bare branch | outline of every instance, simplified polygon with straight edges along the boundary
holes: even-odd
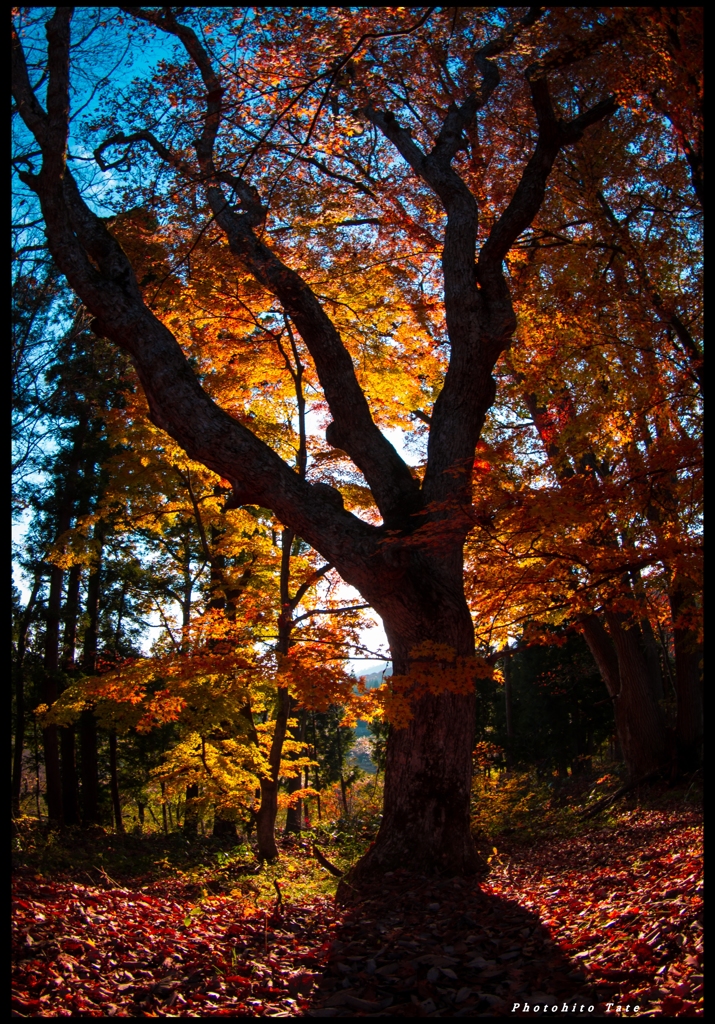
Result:
[[[265,214],[256,190],[242,178],[214,169],[213,146],[220,120],[220,81],[213,71],[207,52],[192,30],[180,24],[171,13],[126,8],[133,13],[180,39],[199,70],[207,90],[203,132],[195,145],[201,172],[205,179],[207,198],[217,222],[225,233],[231,250],[259,281],[278,298],[303,338],[315,363],[321,385],[333,416],[333,422],[325,433],[329,443],[346,451],[366,478],[386,523],[392,526],[405,525],[421,505],[418,482],[414,480],[407,465],[373,422],[366,398],[357,380],[351,358],[338,332],[310,287],[297,273],[285,265],[254,233],[253,229],[263,222]],[[231,210],[219,183],[229,184],[241,199],[242,212]]]
[[[292,621],[294,625],[303,620],[311,617],[315,615],[336,615],[354,611],[366,609],[372,606],[368,604],[357,604],[359,605],[345,606],[336,608],[314,609],[295,618]]]

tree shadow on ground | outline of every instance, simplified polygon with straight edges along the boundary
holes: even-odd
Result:
[[[376,1015],[385,1016],[532,1016],[535,1004],[565,1016],[602,1016],[596,996],[608,996],[585,983],[585,973],[553,943],[538,916],[511,900],[485,893],[478,882],[460,878],[437,880],[398,871],[358,890],[341,889],[345,909],[332,939],[329,964],[306,1014],[319,1017]]]

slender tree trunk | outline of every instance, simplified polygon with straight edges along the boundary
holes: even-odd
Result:
[[[512,652],[508,650],[503,659],[503,666],[505,697],[506,726],[507,740],[506,760],[508,767],[512,765],[514,760],[513,747],[514,732],[513,727],[512,688]]]
[[[18,657],[14,666],[15,684],[15,723],[13,756],[11,805],[13,818],[19,817],[21,800],[23,759],[25,736],[25,712],[24,689],[24,675],[22,665]]]
[[[36,719],[33,719],[34,758],[35,764],[35,797],[38,822],[42,820],[41,801],[40,766],[40,760],[38,736],[37,723]]]
[[[199,785],[195,783],[186,787],[185,794],[184,820],[183,829],[187,836],[194,838],[198,835],[199,815],[196,802],[199,797]],[[177,827],[179,822],[179,812],[177,807]]]
[[[59,649],[59,628],[62,588],[64,574],[62,569],[53,565],[50,572],[50,584],[47,608],[44,665],[42,681],[42,700],[49,708],[56,701],[58,693]],[[46,798],[50,823],[60,824],[63,818],[62,801],[62,789],[60,765],[58,729],[56,725],[45,725],[42,729],[43,747],[46,778]]]
[[[272,862],[279,856],[275,836],[275,826],[277,811],[278,784],[282,751],[287,729],[287,724],[293,702],[286,688],[279,687],[277,691],[277,709],[272,741],[268,759],[270,771],[270,777],[260,779],[260,805],[255,817],[257,834],[259,860]]]
[[[75,825],[79,823],[78,793],[78,783],[76,769],[76,733],[74,723],[59,729],[63,815],[64,825]]]
[[[269,758],[271,778],[261,780],[261,799],[256,818],[259,858],[271,861],[279,856],[275,837],[275,828],[280,764],[287,727],[287,722],[293,703],[287,691],[279,689],[276,725]],[[293,625],[292,614],[300,598],[300,590],[292,599],[290,593],[292,548],[296,535],[292,529],[283,529],[281,536],[281,562],[279,584],[281,607],[278,623],[278,654],[286,656],[290,648]],[[302,384],[304,371],[289,318],[284,317],[292,355],[292,360],[279,342],[278,346],[294,385],[298,414],[299,445],[296,462],[296,472],[301,479],[305,479],[307,460],[305,414],[305,401]],[[302,828],[302,800],[296,806],[288,808],[285,832],[300,832]],[[291,794],[301,788],[302,773],[297,778],[289,780],[288,790]],[[303,715],[300,739],[304,736],[305,719]]]
[[[99,804],[98,749],[97,726],[94,710],[84,709],[80,716],[80,747],[82,820],[85,825],[100,823]],[[99,603],[101,584],[101,563],[104,534],[101,522],[94,527],[94,538],[98,547],[97,562],[90,575],[87,588],[86,610],[88,618],[84,636],[81,668],[84,674],[93,675],[96,671],[99,616]]]
[[[169,830],[167,818],[167,810],[165,792],[165,784],[164,780],[161,780],[161,797],[162,819],[164,833],[167,835]]]
[[[286,815],[285,834],[291,833],[296,834],[302,832],[303,822],[303,802],[301,798],[297,798],[293,803],[289,804]],[[302,771],[298,776],[288,779],[287,786],[287,790],[290,797],[294,797],[294,795],[302,790]]]
[[[75,751],[75,724],[59,728],[60,743],[64,821],[67,826],[79,824],[78,785]],[[66,675],[73,675],[75,667],[75,650],[81,574],[81,566],[73,565],[68,573],[67,592],[65,602],[65,625],[63,641],[63,668]]]
[[[40,572],[35,574],[31,595],[20,619],[18,630],[17,644],[13,668],[15,685],[15,726],[12,779],[12,817],[19,817],[22,785],[23,760],[25,737],[24,661],[26,652],[27,635],[35,608],[40,584]]]
[[[81,799],[82,821],[85,826],[100,823],[99,800],[98,733],[96,719],[93,711],[86,709],[81,712],[79,722]]]
[[[58,682],[60,664],[59,631],[64,573],[61,567],[52,564],[50,572],[42,697],[45,704],[51,706],[59,695]],[[59,543],[70,527],[75,510],[77,482],[88,423],[86,415],[82,414],[74,431],[74,438],[69,460],[64,477],[58,481],[57,494],[58,504],[56,524],[56,538]],[[61,824],[64,818],[62,799],[62,780],[60,766],[58,728],[53,725],[43,727],[48,812],[50,820]]]
[[[117,737],[116,733],[113,729],[109,734],[110,778],[110,788],[115,828],[116,833],[122,833],[125,831],[122,817],[119,788],[118,783],[117,758]]]
[[[699,642],[696,629],[688,622],[689,614],[694,616],[697,612],[693,585],[677,575],[670,589],[669,596],[673,626],[677,704],[676,737],[679,769],[686,772],[692,771],[702,764],[703,744],[703,682],[701,670],[702,647]]]
[[[278,794],[278,783],[270,778],[260,778],[260,805],[255,817],[259,861],[273,862],[278,858],[279,854],[275,836],[275,824],[278,806],[277,798]]]
[[[285,833],[300,833],[303,828],[303,800],[299,798],[287,809]],[[289,795],[293,795],[303,789],[303,774],[301,770],[298,775],[288,780],[287,787]],[[294,737],[301,742],[305,740],[306,722],[306,711],[302,710],[300,714],[300,720],[298,728],[294,733]]]
[[[344,814],[346,818],[349,816],[349,811],[347,799],[346,786],[344,775],[344,756],[340,733],[340,721],[338,720],[336,724],[336,744],[338,756],[339,776],[340,791]]]

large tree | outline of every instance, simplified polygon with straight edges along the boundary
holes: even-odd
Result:
[[[505,259],[549,198],[549,177],[556,161],[579,144],[604,149],[628,144],[628,133],[620,136],[616,88],[648,10],[523,8],[447,9],[122,8],[137,39],[148,27],[175,46],[152,80],[129,104],[125,94],[105,121],[114,129],[96,140],[99,167],[118,173],[136,159],[155,169],[153,200],[162,216],[205,225],[179,255],[185,264],[204,235],[224,245],[222,259],[253,279],[303,339],[319,392],[332,417],[325,436],[363,475],[379,515],[361,517],[346,509],[340,490],[298,474],[255,430],[222,407],[183,349],[177,319],[163,314],[108,224],[97,216],[67,162],[72,62],[72,8],[58,8],[46,24],[47,58],[35,89],[20,33],[14,35],[14,93],[18,112],[42,157],[28,156],[20,177],[39,199],[50,252],[94,320],[94,330],[131,354],[153,418],[188,454],[233,484],[233,504],[261,505],[322,554],[383,618],[396,677],[410,676],[412,652],[430,640],[465,660],[474,656],[474,627],[463,589],[463,543],[471,527],[472,469],[477,442],[495,393],[494,366],[512,338],[516,323]],[[423,395],[433,408],[413,410],[429,428],[424,474],[415,473],[379,427],[385,424],[343,327],[344,315],[325,278],[334,268],[318,227],[310,236],[310,215],[297,222],[301,207],[334,222],[336,210],[347,211],[343,224],[377,228],[361,251],[364,264],[393,263],[404,239],[441,249],[441,282],[434,273],[393,273],[442,364],[442,374]],[[383,824],[362,869],[410,866],[419,869],[472,872],[479,864],[468,826],[475,697],[455,687],[415,689],[409,723],[391,731],[388,743]],[[396,365],[408,349],[395,343],[384,367]],[[205,294],[220,287],[219,275],[206,269]],[[371,211],[366,218],[354,201],[357,195]],[[366,266],[366,280],[381,273]]]

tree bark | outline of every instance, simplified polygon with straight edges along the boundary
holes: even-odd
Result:
[[[80,716],[80,764],[82,819],[85,825],[98,824],[100,820],[99,797],[98,748],[97,724],[93,709],[84,709]],[[87,587],[86,610],[88,618],[83,640],[81,670],[86,675],[94,675],[97,667],[97,658],[102,555],[104,535],[102,524],[97,522],[94,529],[94,539],[97,546],[97,560],[90,575]]]
[[[686,578],[676,576],[669,592],[669,597],[673,626],[677,700],[676,739],[679,769],[686,772],[693,771],[702,764],[704,727],[703,722],[703,705],[702,646],[699,642],[696,629],[687,622],[688,612],[697,613],[695,602],[695,589]]]
[[[185,800],[184,823],[183,828],[186,835],[193,838],[197,836],[198,831],[199,816],[195,801],[199,798],[199,788],[198,784],[192,784],[186,787],[185,796]],[[177,811],[177,825],[178,823],[178,809]]]
[[[110,775],[110,788],[115,828],[116,833],[125,833],[122,815],[118,779],[117,752],[117,737],[116,732],[112,730],[109,735]]]
[[[50,572],[50,583],[47,607],[44,664],[42,680],[42,701],[50,708],[58,697],[59,643],[59,629],[62,588],[64,574],[62,569],[53,565]],[[46,799],[50,823],[60,824],[63,818],[62,801],[62,788],[60,764],[58,729],[55,724],[42,726],[42,734],[46,779]]]
[[[624,628],[623,617],[612,612],[606,611],[607,630],[596,614],[581,616],[583,632],[613,702],[616,731],[629,776],[640,777],[666,763],[668,758],[668,739],[663,712],[655,697],[648,665],[645,659],[638,630]]]
[[[59,729],[61,761],[63,811],[65,825],[75,825],[79,823],[78,784],[76,765],[76,731],[74,723]],[[63,640],[63,668],[65,675],[73,674],[75,666],[75,652],[81,570],[81,566],[73,565],[69,570],[64,612],[65,624]]]
[[[255,821],[258,849],[258,860],[262,862],[266,861],[271,863],[277,859],[279,854],[275,836],[275,824],[278,806],[277,800],[278,794],[278,783],[270,778],[260,778],[260,806],[255,815]]]
[[[507,651],[503,659],[506,725],[507,740],[506,759],[507,765],[511,767],[514,759],[513,744],[514,739],[513,720],[512,668],[511,659],[512,655],[511,651]]]
[[[85,826],[100,823],[99,792],[98,737],[96,718],[92,710],[86,709],[81,712],[79,723],[81,800],[82,822]]]
[[[669,757],[669,742],[663,710],[656,698],[651,673],[643,651],[639,630],[624,627],[628,625],[620,614],[606,610],[605,615],[611,638],[617,654],[621,689],[615,703],[616,718],[619,724],[619,735],[629,773],[635,777],[641,777],[666,764]]]
[[[25,659],[28,631],[36,605],[38,592],[40,587],[40,573],[36,572],[30,597],[20,619],[13,669],[15,682],[15,726],[12,779],[12,815],[17,818],[20,814],[20,803],[22,788],[22,778],[25,729],[24,659]]]
[[[161,779],[161,798],[162,820],[163,830],[166,835],[168,835],[169,829],[167,817],[167,809],[165,791],[165,781]]]
[[[255,817],[258,845],[258,856],[260,861],[274,861],[279,855],[275,837],[275,824],[278,806],[278,784],[282,751],[287,729],[287,724],[293,702],[286,688],[279,687],[277,691],[277,706],[274,730],[269,757],[270,776],[260,778],[260,805]]]
[[[375,843],[353,870],[355,879],[370,871],[386,871],[404,867],[420,873],[472,874],[486,870],[477,853],[470,828],[471,779],[476,720],[475,694],[463,695],[446,692],[439,695],[425,694],[414,704],[412,721],[402,728],[391,727],[387,741],[383,817]],[[463,593],[461,550],[443,554],[443,558],[415,554],[414,592],[405,589],[402,600],[392,602],[390,607],[379,608],[392,651],[393,677],[409,674],[411,651],[425,639],[451,646],[457,656],[470,657],[474,655],[474,638],[470,613]]]
[[[415,708],[413,721],[404,728],[390,730],[387,746],[383,818],[375,844],[357,867],[356,876],[373,867],[383,871],[404,867],[423,873],[472,874],[482,868],[470,830],[470,804],[471,760],[474,738],[475,700],[473,696],[444,695],[423,697]]]
[[[301,833],[303,826],[303,802],[301,798],[298,798],[288,806],[286,815],[285,834],[291,833],[296,834]],[[288,779],[287,786],[288,795],[292,797],[302,790],[302,771],[299,775]]]

